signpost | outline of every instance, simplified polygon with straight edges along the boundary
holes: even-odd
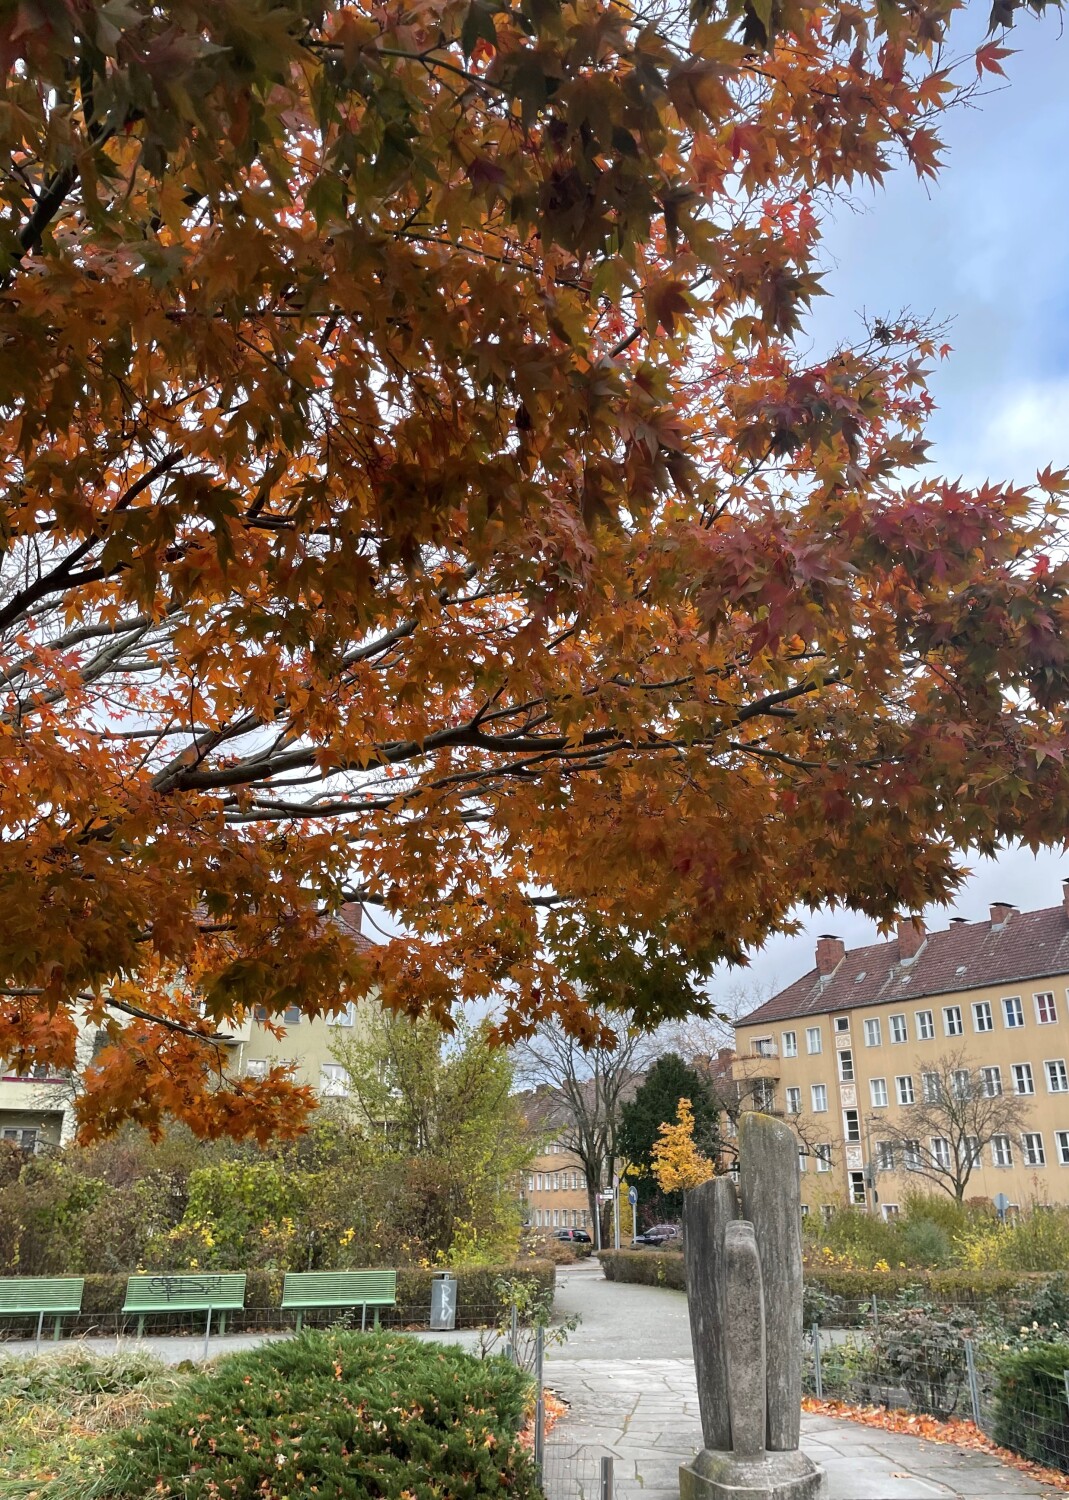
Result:
[[[619,1197],[620,1181],[619,1173],[613,1175],[613,1190],[612,1194],[614,1234],[614,1250],[619,1251],[621,1247],[620,1234],[620,1201]]]
[[[632,1185],[628,1189],[628,1201],[631,1208],[632,1218],[632,1245],[634,1246],[636,1237],[637,1225],[637,1217],[636,1210],[638,1199],[637,1188]]]
[[[999,1192],[993,1199],[993,1203],[995,1207],[1000,1221],[1004,1221],[1006,1213],[1010,1206],[1011,1201],[1005,1193]]]

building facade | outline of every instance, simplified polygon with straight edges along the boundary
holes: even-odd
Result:
[[[739,1022],[734,1073],[758,1107],[781,1115],[799,1131],[804,1210],[811,1212],[850,1202],[893,1216],[909,1189],[934,1191],[932,1174],[920,1170],[922,1163],[951,1167],[966,1153],[972,1167],[964,1197],[1007,1200],[1011,1207],[1069,1202],[1069,883],[1060,906],[1027,913],[999,902],[984,923],[953,919],[946,930],[928,932],[918,918],[900,922],[892,940],[848,951],[833,934],[818,939],[815,968]],[[959,1098],[1017,1101],[1012,1126],[952,1141]]]
[[[563,1143],[554,1140],[541,1149],[527,1170],[524,1197],[524,1218],[529,1227],[536,1230],[552,1230],[565,1227],[580,1228],[591,1232],[586,1175],[581,1162]]]

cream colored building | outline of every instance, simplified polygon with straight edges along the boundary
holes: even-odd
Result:
[[[848,951],[837,937],[825,934],[817,941],[815,968],[739,1022],[734,1074],[755,1095],[754,1104],[781,1115],[797,1127],[801,1147],[803,1203],[809,1212],[848,1202],[894,1215],[907,1190],[935,1191],[933,1182],[908,1168],[918,1149],[935,1156],[948,1146],[939,1135],[902,1149],[912,1110],[929,1097],[941,1065],[956,1057],[986,1092],[1019,1096],[1023,1117],[1019,1125],[981,1145],[965,1197],[1007,1197],[1012,1205],[1069,1203],[1069,883],[1061,905],[1029,913],[997,903],[984,923],[953,919],[946,930],[927,932],[919,920],[901,921],[892,940]]]
[[[296,1081],[314,1087],[325,1097],[347,1097],[348,1076],[333,1054],[338,1042],[364,1033],[381,1011],[371,999],[324,1017],[309,1018],[295,1005],[275,1020],[285,1027],[285,1036],[277,1037],[263,1024],[267,1013],[258,1006],[240,1023],[220,1026],[219,1036],[227,1052],[227,1069],[238,1076],[261,1077],[273,1066],[289,1063]],[[75,1086],[68,1075],[53,1075],[41,1066],[31,1076],[21,1075],[8,1068],[0,1076],[0,1139],[12,1140],[29,1152],[66,1143],[74,1137],[75,1121],[73,1106]],[[360,930],[362,912],[358,907],[348,907],[336,918],[364,949],[372,945]],[[80,1064],[84,1066],[92,1056],[94,1032],[86,1029],[79,1044]]]
[[[551,1142],[534,1158],[526,1173],[524,1199],[525,1219],[531,1228],[546,1230],[569,1227],[582,1229],[591,1232],[586,1175],[581,1161],[561,1142]]]

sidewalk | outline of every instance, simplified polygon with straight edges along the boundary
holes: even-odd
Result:
[[[609,1283],[585,1270],[562,1277],[557,1299],[558,1311],[581,1313],[584,1321],[570,1342],[546,1357],[546,1381],[571,1407],[548,1440],[545,1473],[548,1500],[596,1500],[599,1456],[613,1455],[616,1500],[678,1500],[678,1466],[694,1456],[702,1444],[686,1305],[683,1295],[663,1289]],[[987,1455],[820,1416],[802,1415],[802,1448],[827,1470],[827,1500],[1050,1500],[1063,1492],[1043,1488]]]

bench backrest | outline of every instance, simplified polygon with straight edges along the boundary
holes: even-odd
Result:
[[[208,1309],[231,1310],[244,1308],[246,1273],[183,1273],[179,1274],[137,1275],[129,1277],[123,1312],[138,1312],[174,1310],[204,1310]]]
[[[0,1313],[72,1313],[80,1311],[85,1278],[26,1277],[0,1280]]]
[[[286,1273],[281,1307],[316,1307],[365,1305],[392,1306],[396,1304],[396,1270],[331,1271]]]

